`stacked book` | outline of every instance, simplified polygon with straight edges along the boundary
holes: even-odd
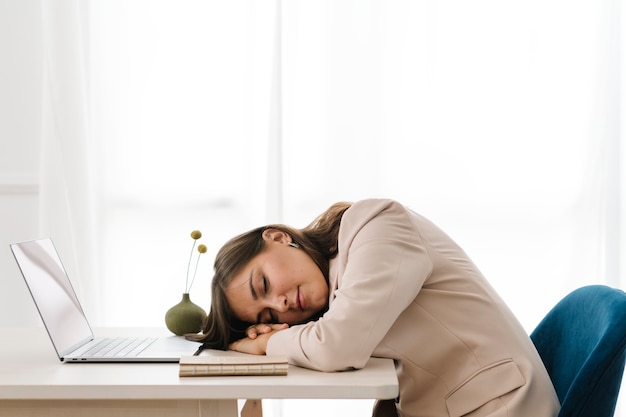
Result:
[[[244,375],[248,376],[261,375],[287,375],[289,366],[286,358],[279,356],[261,356],[257,355],[231,356],[226,355],[222,356],[201,355],[197,356],[182,356],[179,363],[179,377],[206,376],[227,376]]]

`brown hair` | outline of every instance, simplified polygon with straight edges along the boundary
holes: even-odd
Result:
[[[219,251],[214,261],[214,275],[211,286],[211,306],[210,311],[206,319],[202,334],[186,336],[190,339],[203,342],[205,348],[226,350],[229,344],[245,336],[246,328],[254,323],[246,323],[236,318],[228,304],[225,296],[226,288],[236,274],[253,258],[262,252],[265,248],[265,243],[262,237],[264,231],[271,228],[280,230],[290,235],[293,242],[298,244],[313,260],[320,269],[328,282],[329,261],[337,255],[338,249],[338,235],[341,218],[345,212],[352,204],[343,202],[334,204],[303,229],[297,229],[284,225],[269,225],[254,229],[230,239]]]

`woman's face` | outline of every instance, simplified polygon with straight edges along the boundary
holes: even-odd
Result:
[[[326,307],[328,300],[328,285],[320,269],[310,257],[301,249],[290,246],[291,236],[277,229],[267,229],[263,235],[267,248],[248,262],[233,278],[226,288],[226,299],[235,316],[239,319],[251,323],[287,323],[291,325],[304,322]]]

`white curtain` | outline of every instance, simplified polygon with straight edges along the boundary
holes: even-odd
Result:
[[[95,254],[98,243],[96,230],[101,226],[94,222],[94,202],[97,197],[93,192],[95,160],[93,153],[93,139],[90,130],[89,75],[89,22],[87,4],[79,0],[66,0],[55,2],[42,2],[42,15],[44,51],[42,130],[40,180],[40,231],[42,236],[49,236],[53,238],[76,289],[87,302],[85,306],[86,312],[97,321],[104,315],[98,294],[101,277],[97,274],[100,257]]]
[[[268,156],[275,140],[268,137],[276,125],[270,121],[275,35],[275,2],[135,1],[118,0],[91,2],[91,61],[94,137],[99,157],[98,178],[94,185],[100,198],[98,222],[102,227],[98,239],[101,245],[101,304],[115,307],[105,311],[102,324],[162,325],[165,311],[179,301],[184,290],[191,240],[189,233],[197,228],[205,236],[200,240],[210,248],[199,264],[198,275],[191,292],[191,299],[208,310],[210,275],[214,253],[236,228],[246,229],[265,222],[269,178],[274,169]]]
[[[624,287],[624,198],[622,110],[624,38],[619,26],[624,16],[619,0],[541,1],[305,1],[243,1],[96,0],[43,2],[46,39],[46,92],[42,179],[42,215],[44,228],[60,245],[89,313],[97,325],[162,325],[164,313],[183,293],[192,230],[200,229],[209,251],[201,261],[191,298],[208,310],[212,258],[225,239],[257,225],[279,221],[302,227],[334,201],[376,197],[395,197],[437,222],[466,249],[530,332],[548,309],[571,289],[594,282]]]

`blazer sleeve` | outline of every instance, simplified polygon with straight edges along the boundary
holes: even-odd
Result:
[[[343,215],[339,237],[339,255],[346,263],[329,309],[319,320],[290,328],[277,333],[270,338],[267,347],[267,355],[286,355],[293,364],[323,371],[334,371],[362,368],[403,310],[413,301],[432,270],[432,262],[410,212],[403,206],[391,200],[366,200],[355,204]]]

